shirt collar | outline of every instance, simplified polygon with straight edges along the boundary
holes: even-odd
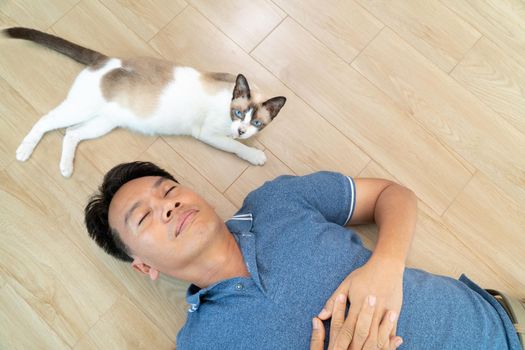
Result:
[[[237,214],[225,222],[228,228],[238,243],[244,258],[248,270],[251,276],[250,280],[264,293],[264,290],[261,283],[256,262],[255,241],[255,235],[252,231],[253,223],[253,216],[250,212],[245,214]],[[197,311],[203,299],[212,299],[229,290],[233,287],[238,290],[239,281],[247,278],[242,278],[238,277],[218,282],[206,288],[200,288],[192,283],[188,289],[186,295],[186,301],[190,306],[188,310],[190,313]]]

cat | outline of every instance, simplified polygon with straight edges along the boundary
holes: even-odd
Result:
[[[72,175],[75,150],[80,141],[99,137],[118,127],[124,127],[149,135],[189,135],[220,150],[232,153],[255,165],[262,165],[267,161],[263,151],[245,145],[234,139],[246,139],[255,135],[268,125],[277,115],[287,100],[284,96],[278,96],[265,100],[252,93],[244,75],[237,74],[201,72],[193,68],[178,66],[169,61],[143,57],[124,59],[110,57],[55,36],[29,28],[14,27],[2,30],[7,37],[29,40],[57,51],[87,66],[76,78],[65,100],[54,109],[40,118],[18,147],[15,157],[20,161],[27,160],[40,140],[46,132],[59,128],[67,127],[64,137],[60,165],[61,174],[66,178]]]

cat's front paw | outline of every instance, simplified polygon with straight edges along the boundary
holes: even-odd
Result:
[[[256,149],[252,149],[244,158],[252,164],[255,165],[264,165],[267,159],[265,154],[263,151]]]
[[[16,159],[23,162],[27,160],[31,155],[35,147],[35,144],[31,142],[23,141],[19,146],[16,151]]]
[[[73,172],[73,162],[63,161],[61,161],[60,164],[60,170],[62,175],[67,178],[71,177],[71,176]]]

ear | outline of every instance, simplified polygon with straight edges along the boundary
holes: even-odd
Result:
[[[250,99],[250,89],[247,81],[245,77],[241,74],[239,74],[236,79],[236,83],[233,91],[233,95],[232,99],[243,97]]]
[[[276,117],[280,110],[286,102],[286,98],[282,96],[278,96],[280,97],[274,97],[266,101],[262,104],[263,107],[267,109],[270,115],[271,119],[273,119]]]
[[[155,269],[144,263],[141,259],[137,257],[134,260],[131,264],[132,268],[136,270],[137,272],[149,275],[151,279],[151,280],[155,280],[158,278],[159,274],[158,270]]]

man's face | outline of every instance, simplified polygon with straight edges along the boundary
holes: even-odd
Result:
[[[205,259],[206,255],[220,236],[222,221],[209,204],[193,191],[171,180],[160,177],[149,176],[132,180],[123,185],[116,193],[111,202],[109,209],[109,222],[111,227],[117,230],[122,241],[130,248],[132,256],[135,260],[132,265],[138,270],[148,273],[148,266],[155,270],[183,279],[189,279],[182,271],[189,271],[188,267]]]

